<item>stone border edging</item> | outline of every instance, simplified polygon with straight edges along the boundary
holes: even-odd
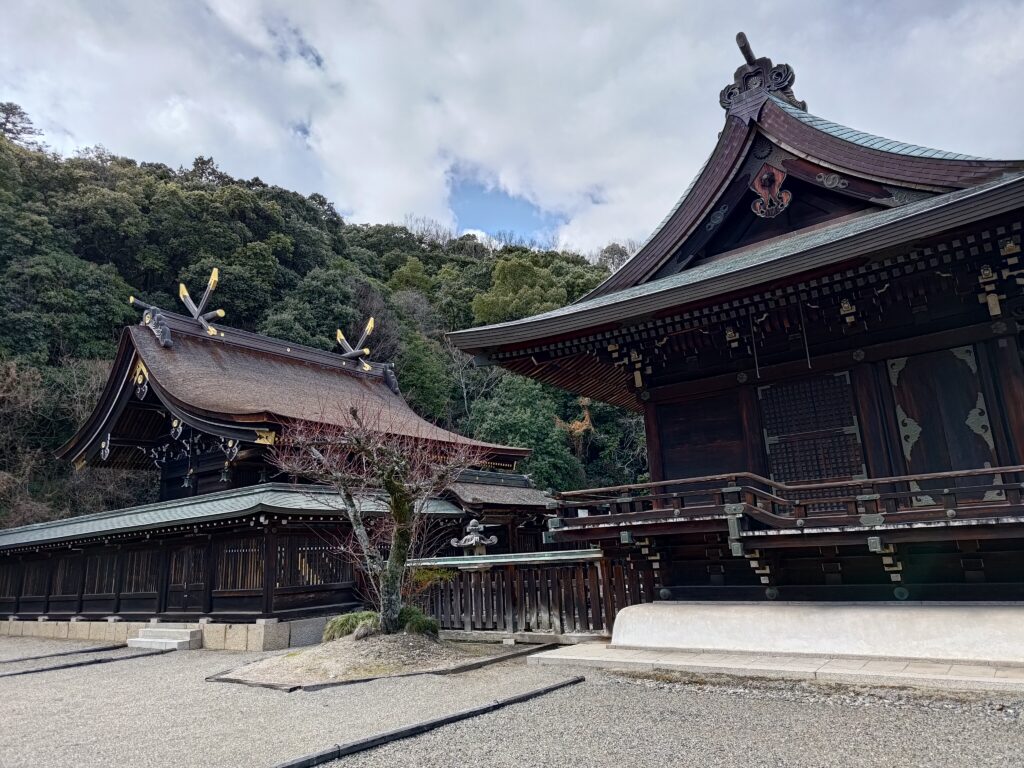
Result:
[[[458,674],[516,658],[551,649],[559,645],[554,643],[549,643],[529,647],[446,668],[400,673],[320,683],[303,684],[272,683],[252,681],[229,676],[243,667],[234,668],[218,674],[207,677],[204,681],[238,684],[269,689],[289,693],[299,690],[311,692],[384,679],[391,679],[427,675],[445,675]]]
[[[25,670],[8,673],[0,673],[0,678],[29,675],[39,673],[94,665],[98,664],[109,663],[162,654],[173,652],[174,649],[148,651],[124,656],[109,658],[94,659],[29,670]]]
[[[0,664],[4,664],[28,661],[79,654],[94,653],[103,652],[120,649],[126,647],[121,645],[112,645],[108,646],[101,646],[92,648],[80,649],[55,653],[10,659],[0,660]]]
[[[488,704],[414,724],[373,736],[343,744],[337,744],[332,747],[278,764],[273,768],[310,768],[330,762],[345,756],[365,751],[403,739],[425,733],[440,727],[494,711],[510,705],[527,701],[584,681],[584,676],[576,676],[556,683],[492,702]]]

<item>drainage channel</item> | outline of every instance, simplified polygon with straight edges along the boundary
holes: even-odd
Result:
[[[0,665],[39,660],[50,658],[74,655],[95,653],[111,651],[126,647],[122,645],[110,645],[63,651],[54,653],[0,660]]]
[[[511,705],[524,702],[582,682],[586,679],[582,676],[576,676],[560,682],[494,701],[487,704],[418,723],[344,744],[336,744],[326,749],[305,755],[278,764],[273,768],[309,768],[331,762],[345,756],[369,750],[400,740],[423,734],[440,727],[498,710]]]
[[[76,661],[37,668],[0,673],[0,678],[24,676],[46,672],[111,663],[173,652],[169,650],[156,650],[116,656],[107,656]],[[118,650],[124,646],[117,646]]]

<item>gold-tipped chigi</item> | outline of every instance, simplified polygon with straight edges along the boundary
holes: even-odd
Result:
[[[375,325],[375,319],[371,316],[368,320],[359,341],[354,347],[349,343],[341,329],[336,329],[336,341],[341,348],[343,358],[356,360],[363,371],[369,371],[373,367],[364,359],[370,355],[370,349],[364,345],[366,340],[373,332]]]

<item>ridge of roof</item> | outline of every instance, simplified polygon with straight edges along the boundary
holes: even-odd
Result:
[[[312,363],[358,375],[371,376],[383,376],[385,370],[392,364],[367,361],[372,370],[364,371],[353,361],[347,360],[337,353],[332,351],[291,342],[271,336],[236,328],[218,323],[216,327],[220,333],[215,336],[209,335],[193,318],[177,313],[160,310],[173,333],[186,335],[207,341],[272,354],[302,362]],[[147,328],[144,322],[129,327],[136,328]]]
[[[770,92],[767,98],[789,115],[818,130],[841,140],[867,148],[899,155],[945,160],[970,161],[990,161],[993,159],[925,147],[910,143],[902,142],[861,131],[833,122],[809,113],[805,110],[796,107],[788,101]]]
[[[794,234],[766,245],[760,243],[747,246],[673,275],[582,300],[561,308],[527,318],[449,333],[456,346],[465,349],[479,349],[496,345],[524,343],[535,339],[575,330],[562,324],[559,329],[539,335],[514,334],[513,338],[501,341],[487,339],[493,332],[543,325],[546,321],[563,320],[570,316],[626,303],[644,297],[711,282],[726,276],[846,240],[910,220],[948,206],[968,203],[977,198],[983,198],[1013,184],[1024,188],[1024,172],[1016,172],[977,186],[953,191],[895,208],[878,211]],[[651,307],[644,307],[639,313],[652,311]]]

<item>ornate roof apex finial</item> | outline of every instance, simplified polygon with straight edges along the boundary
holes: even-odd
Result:
[[[759,58],[755,56],[745,34],[740,31],[736,36],[736,42],[747,63],[738,68],[734,75],[734,82],[723,89],[720,94],[720,104],[728,111],[737,106],[756,94],[775,93],[799,109],[806,110],[806,102],[797,100],[792,90],[795,74],[792,68],[787,64],[774,65],[770,58],[764,57]]]
[[[342,352],[341,356],[346,359],[350,359],[355,360],[364,371],[370,371],[371,367],[366,359],[370,354],[370,349],[364,346],[369,336],[372,334],[375,327],[375,319],[371,316],[368,321],[360,338],[354,348],[348,341],[340,328],[336,330],[336,341]]]

